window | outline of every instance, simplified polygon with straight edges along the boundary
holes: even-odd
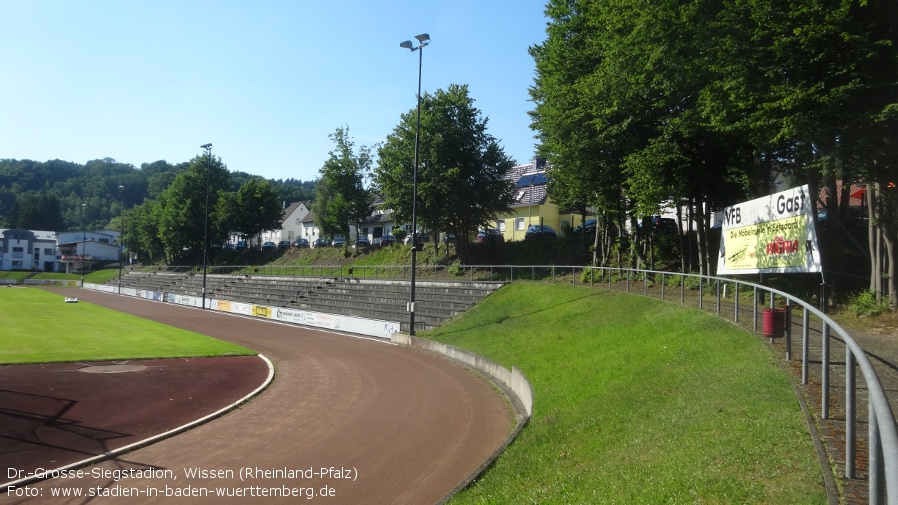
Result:
[[[24,248],[22,247],[13,247],[12,250],[12,257],[15,258],[23,258],[24,256]]]
[[[51,248],[45,248],[44,251],[44,255],[49,256],[53,255],[53,249]]]
[[[111,241],[107,238],[100,238],[99,241],[101,243],[109,244],[110,242]]]
[[[506,230],[506,227],[505,220],[498,220],[496,224],[496,228],[499,232],[503,232],[503,234]]]
[[[515,218],[514,222],[515,226],[515,230],[520,231],[524,231],[525,229],[525,222],[524,218]]]
[[[302,223],[302,218],[297,217],[296,220],[296,225],[301,225]]]

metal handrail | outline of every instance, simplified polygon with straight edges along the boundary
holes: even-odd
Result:
[[[808,384],[809,354],[809,315],[820,319],[822,339],[821,377],[822,381],[821,417],[829,420],[829,400],[828,396],[830,371],[829,342],[831,331],[846,345],[845,424],[845,476],[852,479],[856,476],[855,460],[858,437],[856,429],[856,401],[855,366],[860,368],[868,393],[869,500],[871,504],[882,503],[887,495],[889,504],[898,505],[898,431],[894,415],[878,376],[862,347],[850,334],[822,311],[793,295],[773,288],[731,278],[627,268],[547,265],[418,265],[423,274],[432,271],[436,279],[443,273],[448,278],[457,279],[469,273],[472,282],[478,274],[495,281],[497,277],[510,282],[551,278],[552,283],[570,274],[570,284],[578,283],[578,272],[589,279],[590,285],[606,280],[610,290],[615,279],[625,282],[627,293],[631,291],[634,282],[643,281],[643,288],[640,294],[647,295],[649,280],[660,278],[663,300],[668,277],[679,277],[680,304],[684,304],[687,279],[698,286],[699,308],[703,309],[703,299],[708,285],[712,285],[716,301],[715,312],[722,318],[721,291],[734,286],[736,298],[733,321],[739,323],[739,295],[743,289],[753,293],[753,330],[757,332],[757,317],[759,293],[770,294],[770,308],[774,307],[776,296],[784,300],[788,322],[786,330],[786,359],[791,361],[791,311],[798,307],[803,308],[802,363],[802,384]],[[398,272],[397,279],[408,279],[409,266],[405,265],[380,265],[376,267],[354,266],[356,277],[366,277],[367,269],[374,268],[374,277],[379,277],[378,272]],[[332,269],[336,267],[331,266],[304,266],[303,269]],[[296,267],[283,267],[285,272]]]
[[[334,275],[324,275],[315,280],[314,284],[310,287],[306,287],[299,289],[292,293],[285,294],[280,297],[277,302],[277,307],[285,307],[296,301],[297,296],[304,292],[310,296],[317,289],[327,284],[329,280],[334,279]]]

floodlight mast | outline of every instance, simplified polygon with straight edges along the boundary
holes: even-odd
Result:
[[[208,240],[208,221],[209,199],[209,183],[211,168],[211,154],[212,144],[208,143],[200,146],[202,149],[206,150],[207,163],[206,172],[204,222],[203,266],[202,295],[202,310],[206,310],[206,288],[207,266]]]
[[[419,43],[416,48],[411,41],[407,40],[400,43],[400,47],[408,49],[413,52],[419,50],[419,64],[415,139],[413,179],[412,220],[412,231],[411,240],[412,244],[411,255],[410,300],[408,305],[409,319],[409,336],[415,336],[415,294],[416,272],[417,232],[417,212],[416,214],[419,155],[420,116],[421,100],[421,82],[423,55],[423,47],[429,44],[430,38],[428,34],[420,34],[415,36]]]

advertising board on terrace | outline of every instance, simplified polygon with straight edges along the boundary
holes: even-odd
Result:
[[[790,273],[821,272],[821,266],[813,213],[816,207],[814,197],[806,185],[725,208],[721,235],[717,274]]]

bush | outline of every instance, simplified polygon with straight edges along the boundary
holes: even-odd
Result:
[[[692,290],[698,290],[700,286],[702,281],[700,277],[689,276],[684,279],[686,288]]]
[[[590,283],[599,282],[602,278],[602,271],[597,269],[585,269],[581,272],[580,279],[581,283]]]
[[[664,282],[667,287],[678,287],[681,285],[683,277],[680,275],[675,274],[671,274],[666,276]]]
[[[875,294],[869,291],[862,291],[850,300],[849,306],[852,312],[859,317],[865,315],[876,316],[889,311],[888,300],[877,301]]]

